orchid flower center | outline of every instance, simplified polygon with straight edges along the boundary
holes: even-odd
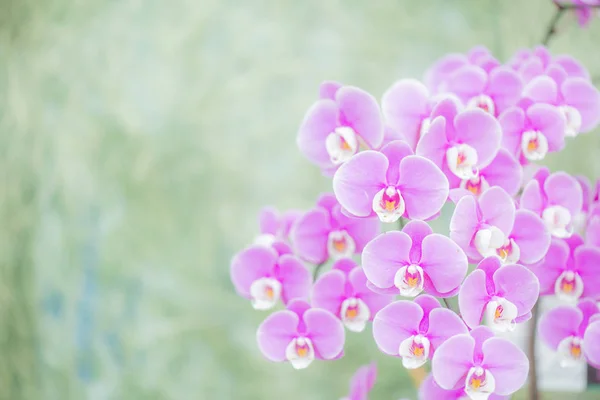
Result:
[[[311,364],[315,357],[314,348],[312,342],[309,338],[303,337],[296,337],[287,345],[286,350],[286,357],[287,359],[295,369],[303,369],[307,367]]]
[[[416,334],[402,341],[399,347],[399,354],[402,358],[403,366],[408,369],[414,369],[418,368],[426,363],[429,357],[431,344],[428,338],[420,334]]]
[[[520,258],[520,248],[513,239],[507,238],[502,246],[496,249],[496,254],[504,264],[513,264],[518,262]]]
[[[429,131],[429,129],[431,124],[431,120],[428,116],[421,121],[419,132],[419,138],[421,138],[426,135]]]
[[[358,151],[359,145],[358,137],[352,127],[342,126],[336,128],[333,132],[328,135],[325,142],[326,149],[330,157],[331,162],[336,165],[342,164],[352,157]]]
[[[580,112],[576,108],[567,105],[563,105],[558,107],[560,111],[563,115],[566,121],[565,136],[570,137],[574,137],[578,135],[580,131],[582,122],[582,118]]]
[[[414,264],[402,267],[396,272],[394,279],[394,284],[400,290],[400,295],[408,297],[414,297],[420,293],[423,289],[424,279],[423,269],[417,265]]]
[[[360,332],[364,330],[367,322],[371,317],[369,308],[361,299],[355,298],[349,298],[344,300],[341,306],[340,315],[342,321],[349,330],[355,332]]]
[[[584,283],[579,274],[571,270],[567,270],[562,273],[558,278],[555,283],[555,293],[559,299],[565,301],[569,301],[573,302],[578,300],[581,296],[584,290]]]
[[[481,94],[470,99],[467,103],[467,108],[478,108],[494,116],[495,114],[495,105],[493,100],[488,96],[484,94]]]
[[[340,230],[338,231],[333,231],[329,233],[328,238],[327,245],[328,253],[331,258],[336,259],[351,257],[355,251],[355,243],[351,236],[344,230]]]
[[[405,213],[405,202],[399,191],[395,186],[389,186],[384,189],[382,189],[373,197],[372,206],[373,210],[382,222],[391,223],[396,221]]]
[[[474,148],[467,144],[459,144],[447,149],[446,156],[447,165],[451,172],[461,179],[471,179],[479,175],[476,167],[478,160],[477,152]]]
[[[572,217],[568,209],[559,205],[554,206],[549,206],[543,210],[542,217],[547,227],[552,235],[559,238],[568,238],[573,234]]]
[[[534,161],[542,160],[548,152],[548,142],[545,136],[539,131],[528,130],[524,132],[521,137],[521,149],[524,156],[527,160]]]
[[[479,366],[470,368],[465,381],[465,393],[473,400],[487,400],[490,395],[495,392],[495,379],[489,371]]]
[[[557,352],[560,358],[560,365],[563,367],[573,367],[585,362],[585,358],[583,354],[583,348],[585,344],[582,338],[575,336],[571,336],[562,340],[558,345]]]
[[[481,195],[484,191],[488,189],[490,185],[487,181],[481,174],[470,179],[463,179],[460,183],[460,188],[467,190],[473,194],[473,195],[477,196]]]
[[[505,245],[506,241],[505,235],[500,229],[495,226],[489,226],[486,228],[478,230],[475,236],[474,240],[474,244],[479,253],[484,257],[494,256],[497,255],[498,250]]]
[[[250,287],[251,303],[254,309],[261,310],[266,310],[275,306],[280,298],[282,287],[280,282],[273,278],[264,277],[256,280],[252,283]]]
[[[485,321],[488,326],[497,331],[502,332],[513,331],[516,326],[515,320],[518,316],[518,311],[516,305],[505,299],[500,297],[496,297],[487,304],[485,312]]]

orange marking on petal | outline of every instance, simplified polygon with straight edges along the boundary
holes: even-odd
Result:
[[[343,252],[346,248],[346,243],[344,239],[340,239],[342,240],[333,240],[333,246],[337,252]]]
[[[500,304],[496,309],[494,314],[494,318],[497,319],[501,318],[501,317],[503,313],[503,308]]]
[[[391,211],[395,210],[396,206],[396,205],[395,201],[391,201],[385,200],[385,207],[384,207],[386,211]]]
[[[534,151],[539,148],[539,143],[537,139],[532,139],[528,142],[527,146],[527,150],[530,152]]]
[[[351,319],[355,318],[358,314],[358,309],[356,308],[348,308],[346,311],[346,318]]]
[[[574,287],[574,283],[570,282],[563,282],[561,286],[562,291],[565,293],[570,293],[573,291]]]
[[[570,351],[573,357],[575,358],[579,358],[581,355],[581,347],[578,345],[572,345]]]
[[[418,284],[418,278],[416,277],[410,277],[412,278],[408,278],[407,282],[409,286],[414,287]]]
[[[480,388],[482,383],[481,379],[472,379],[470,384],[473,389],[478,389]]]
[[[307,346],[303,346],[301,347],[297,347],[296,351],[299,357],[305,357],[308,353],[308,348]]]
[[[413,354],[418,357],[422,356],[424,353],[424,348],[420,346],[413,348]]]
[[[466,160],[466,155],[463,153],[459,153],[457,157],[457,166],[459,166],[463,164]]]
[[[267,286],[265,290],[265,294],[268,298],[272,300],[274,296],[274,291],[272,287],[271,286]]]

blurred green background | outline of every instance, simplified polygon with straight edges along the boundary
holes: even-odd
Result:
[[[315,100],[321,80],[333,79],[365,88],[378,97],[399,77],[421,77],[427,67],[446,52],[466,51],[479,43],[487,46],[503,61],[519,48],[532,46],[541,40],[554,9],[550,0],[374,0],[213,0],[0,0],[0,399],[338,399],[347,393],[348,380],[358,366],[377,359],[380,371],[372,399],[417,398],[400,361],[379,354],[369,332],[348,335],[346,357],[336,362],[319,362],[302,371],[264,361],[255,344],[255,329],[266,314],[251,310],[248,302],[236,296],[229,279],[229,260],[234,253],[251,242],[257,230],[256,214],[265,203],[281,208],[309,208],[320,192],[330,190],[330,182],[298,154],[295,133],[306,109]],[[550,48],[557,53],[569,52],[583,62],[594,75],[600,75],[600,18],[582,30],[567,16]],[[594,177],[600,175],[600,131],[571,141],[564,152],[549,158],[551,167]],[[546,398],[566,399],[595,398],[564,394]]]

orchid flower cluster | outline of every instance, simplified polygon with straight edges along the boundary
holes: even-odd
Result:
[[[565,303],[541,316],[539,332],[542,341],[556,351],[563,366],[584,362],[600,367],[600,186],[582,178],[536,166],[549,153],[561,151],[571,139],[594,129],[600,122],[600,92],[592,85],[588,72],[578,61],[567,55],[554,56],[544,47],[520,51],[503,65],[484,47],[477,47],[465,54],[449,54],[429,68],[423,82],[405,78],[393,84],[382,97],[381,104],[365,90],[335,82],[323,82],[318,98],[308,110],[298,132],[297,143],[302,154],[332,180],[333,193],[322,194],[309,211],[264,209],[260,216],[260,232],[254,244],[236,254],[231,264],[231,277],[236,290],[258,310],[272,310],[281,302],[286,308],[269,314],[257,330],[258,347],[269,361],[288,362],[296,369],[306,368],[315,360],[333,360],[343,357],[346,332],[362,332],[371,323],[374,341],[383,353],[400,359],[404,368],[417,369],[431,362],[431,373],[420,386],[420,399],[506,399],[526,383],[530,362],[522,350],[498,332],[510,332],[529,319],[540,296],[556,296]],[[375,379],[375,366],[363,366],[352,379],[349,400],[366,399]],[[454,205],[448,235],[434,232],[427,222],[437,218],[446,204]],[[457,297],[458,310],[453,310],[447,298]],[[313,264],[314,277],[305,263]],[[331,270],[321,273],[327,262]],[[382,224],[391,227],[381,233]]]

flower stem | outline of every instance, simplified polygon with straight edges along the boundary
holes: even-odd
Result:
[[[555,3],[557,9],[548,27],[542,43],[544,46],[548,46],[551,39],[556,33],[556,26],[563,15],[564,15],[565,11],[571,10],[575,10],[587,8],[595,8],[600,9],[600,5],[576,4],[561,4]]]
[[[537,377],[536,347],[536,337],[538,317],[539,299],[538,299],[531,311],[532,313],[530,327],[528,348],[530,365],[529,378],[529,400],[539,400],[539,393]]]
[[[323,262],[316,265],[313,271],[313,282],[314,280],[315,282],[318,277],[321,269],[325,264],[327,262]]]

